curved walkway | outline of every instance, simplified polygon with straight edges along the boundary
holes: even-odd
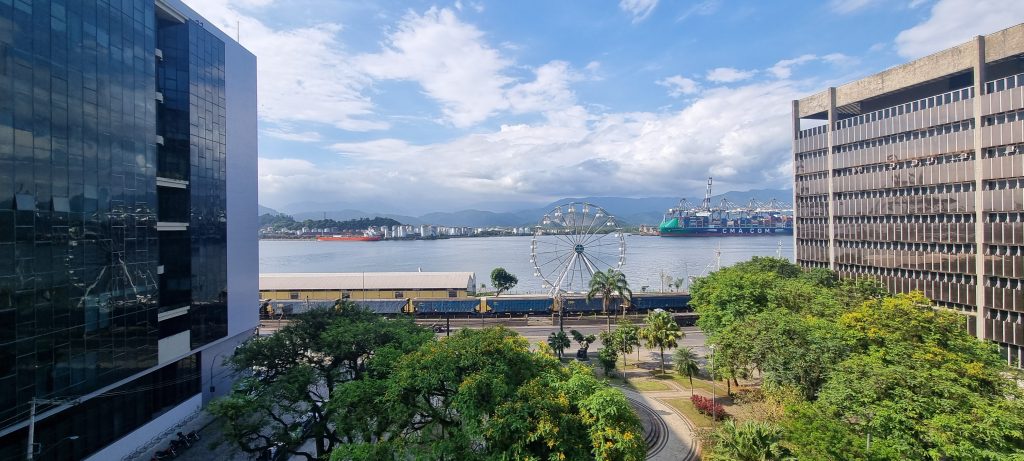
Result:
[[[661,419],[663,425],[654,423],[655,431],[665,431],[661,434],[656,434],[661,440],[654,441],[653,446],[649,445],[649,450],[647,460],[656,461],[684,461],[699,460],[699,445],[695,439],[693,426],[685,417],[670,406],[662,401],[663,398],[687,398],[679,392],[664,391],[650,392],[640,392],[621,386],[617,386],[634,405],[640,407],[638,413],[641,418],[652,413]]]

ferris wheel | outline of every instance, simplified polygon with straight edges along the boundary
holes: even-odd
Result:
[[[573,202],[555,207],[543,216],[540,224],[536,226],[531,245],[531,260],[534,270],[534,276],[541,278],[553,297],[561,292],[584,292],[588,290],[592,274],[612,268],[620,270],[625,262],[625,238],[615,217],[599,206],[581,202]]]

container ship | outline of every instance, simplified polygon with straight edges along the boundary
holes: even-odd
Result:
[[[793,213],[790,207],[773,199],[767,202],[759,202],[753,199],[744,205],[738,205],[724,198],[717,206],[712,206],[711,201],[712,178],[709,178],[705,198],[699,206],[693,206],[684,197],[676,208],[669,209],[658,229],[658,235],[665,237],[747,236],[768,235],[793,235]]]

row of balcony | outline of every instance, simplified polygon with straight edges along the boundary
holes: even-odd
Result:
[[[915,195],[880,197],[849,198],[835,199],[834,204],[836,216],[914,215],[928,215],[966,213],[974,213],[975,209],[974,193],[969,191],[946,193],[937,193],[926,195]]]
[[[985,333],[985,337],[993,341],[1012,344],[1018,346],[1024,346],[1024,324],[1017,322],[1013,322],[994,319],[984,319]]]
[[[973,86],[960,89],[836,121],[834,125],[834,143],[838,145],[910,131],[951,122],[973,118],[974,96]],[[995,80],[986,83],[987,92],[978,99],[982,116],[1017,110],[1024,108],[1024,89],[1020,84],[1024,77],[1024,73]],[[796,152],[804,152],[827,143],[827,125],[801,130],[797,135],[795,146]]]
[[[836,224],[835,238],[852,241],[936,243],[968,244],[975,242],[975,225],[971,223],[920,223],[916,224]]]

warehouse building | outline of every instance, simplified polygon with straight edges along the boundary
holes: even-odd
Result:
[[[334,300],[338,299],[363,300],[374,300],[420,298],[462,298],[475,295],[476,280],[474,272],[357,272],[355,273],[278,273],[260,274],[259,279],[260,298],[266,300]]]
[[[1024,275],[1024,35],[1024,25],[1017,25],[838,87],[793,102],[793,138],[796,260],[804,267],[827,267],[846,278],[866,276],[880,279],[892,292],[922,291],[938,305],[965,314],[968,329],[979,337],[996,342],[1008,364],[1020,367],[1024,361],[1024,303],[1021,280]]]

